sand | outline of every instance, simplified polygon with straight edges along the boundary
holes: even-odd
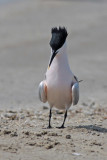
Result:
[[[40,160],[57,159],[61,160],[65,159],[96,160],[100,159],[105,160],[107,156],[107,73],[106,75],[107,67],[107,4],[106,0],[99,1],[95,0],[91,1],[87,0],[56,1],[48,0],[18,0],[13,2],[1,4],[0,7],[0,160]],[[68,49],[68,57],[71,69],[80,80],[83,80],[80,85],[80,100],[77,106],[72,106],[69,111],[67,120],[65,124],[66,128],[60,130],[55,127],[60,126],[63,120],[63,112],[59,111],[53,110],[52,129],[47,129],[48,121],[48,104],[45,104],[45,109],[43,109],[44,104],[39,101],[38,96],[38,85],[41,80],[43,81],[50,55],[50,48],[49,43],[51,35],[50,33],[53,26],[66,26],[69,34],[67,39]]]
[[[63,118],[63,111],[53,110],[52,129],[47,129],[48,123],[48,109],[45,105],[41,111],[35,112],[32,110],[21,110],[18,112],[14,112],[10,110],[6,111],[1,111],[0,140],[0,154],[1,160],[20,160],[33,160],[37,159],[40,160],[45,159],[43,160],[54,159],[63,160],[66,158],[67,160],[76,159],[84,160],[86,159],[90,160],[91,159],[95,160],[99,159],[106,160],[107,156],[107,127],[106,129],[107,123],[107,108],[101,108],[101,106],[95,106],[95,104],[91,104],[91,106],[86,106],[87,109],[84,112],[84,109],[79,107],[79,108],[74,110],[70,110],[68,116],[64,129],[55,128],[61,125]]]

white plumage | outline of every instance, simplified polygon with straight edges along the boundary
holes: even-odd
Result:
[[[52,107],[55,107],[59,109],[63,109],[66,110],[64,121],[61,127],[62,128],[64,127],[64,123],[67,115],[67,111],[71,105],[71,104],[75,105],[78,103],[79,97],[79,83],[77,79],[73,74],[69,66],[68,60],[67,57],[67,53],[66,38],[65,41],[63,45],[55,53],[51,47],[51,57],[50,62],[51,60],[51,64],[48,68],[46,74],[46,79],[40,83],[39,88],[39,97],[41,101],[45,103],[47,100],[50,106],[49,126],[49,128],[51,127],[50,123],[51,115],[51,111]],[[54,58],[52,58],[53,54],[55,54]]]

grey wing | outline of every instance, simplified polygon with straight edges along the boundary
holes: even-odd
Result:
[[[47,100],[47,95],[46,91],[47,87],[44,81],[42,81],[41,83],[40,81],[39,88],[39,98],[41,102],[45,103]]]
[[[72,85],[72,104],[75,105],[78,103],[79,99],[79,84],[80,83],[76,82]]]

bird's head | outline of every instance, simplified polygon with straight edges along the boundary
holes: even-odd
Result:
[[[55,56],[58,54],[59,50],[64,44],[66,40],[68,34],[66,28],[64,27],[58,27],[60,28],[54,27],[56,28],[52,28],[51,32],[52,36],[50,41],[50,45],[52,50],[52,55],[50,61],[49,66],[49,68]]]

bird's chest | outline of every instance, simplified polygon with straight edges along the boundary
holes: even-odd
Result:
[[[52,75],[54,74],[48,74],[46,79],[47,85],[47,93],[48,101],[58,108],[61,106],[65,106],[65,103],[69,102],[71,97],[70,98],[71,85],[71,81],[70,77],[66,75],[65,77],[63,73],[58,73],[55,75],[56,74]]]
[[[48,89],[54,91],[60,92],[68,88],[71,82],[71,78],[70,80],[69,75],[66,74],[66,72],[60,72],[62,71],[58,72],[60,71],[55,72],[49,71],[46,75],[46,80]]]

